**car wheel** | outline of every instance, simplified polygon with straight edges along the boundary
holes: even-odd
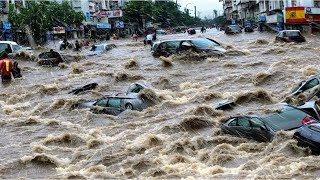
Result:
[[[133,109],[133,105],[129,103],[125,105],[125,108],[131,110]]]

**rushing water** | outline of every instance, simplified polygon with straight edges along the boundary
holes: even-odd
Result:
[[[201,178],[315,178],[320,176],[320,156],[312,155],[308,149],[297,146],[297,142],[292,139],[293,132],[280,132],[271,143],[261,143],[251,140],[220,134],[219,127],[224,120],[230,116],[241,114],[264,114],[275,103],[281,101],[293,85],[309,76],[319,72],[320,53],[319,38],[313,36],[307,37],[308,42],[301,44],[291,44],[273,43],[275,34],[254,32],[228,36],[211,28],[207,33],[190,36],[185,34],[158,36],[159,39],[209,37],[223,43],[229,52],[223,57],[210,57],[200,61],[196,56],[157,58],[151,56],[150,47],[130,40],[109,41],[118,46],[105,54],[66,63],[58,67],[49,68],[37,66],[33,61],[18,60],[22,69],[23,78],[0,86],[0,128],[0,179],[33,178],[73,178],[77,179],[88,178],[185,178],[190,177]],[[130,111],[117,116],[94,114],[86,109],[71,109],[72,105],[83,100],[97,99],[103,95],[125,92],[128,86],[138,80],[142,80],[152,85],[157,96],[161,101],[156,105],[141,112]],[[219,101],[230,98],[235,99],[238,105],[234,110],[222,111],[214,111],[214,107]],[[97,89],[77,95],[68,94],[69,90],[94,82],[99,84]]]

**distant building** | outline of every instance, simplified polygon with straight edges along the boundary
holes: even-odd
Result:
[[[224,14],[229,23],[236,22],[241,25],[244,26],[249,22],[258,26],[262,30],[271,30],[278,31],[284,29],[298,29],[302,31],[307,32],[312,30],[313,32],[320,28],[319,24],[320,22],[320,0],[220,0],[223,2]]]

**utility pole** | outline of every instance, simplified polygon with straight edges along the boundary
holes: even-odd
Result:
[[[194,6],[195,12],[195,19],[196,17],[196,6]]]

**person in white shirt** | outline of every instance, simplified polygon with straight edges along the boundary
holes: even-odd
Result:
[[[153,35],[151,34],[149,34],[146,36],[147,44],[150,44],[152,47],[152,43]]]

